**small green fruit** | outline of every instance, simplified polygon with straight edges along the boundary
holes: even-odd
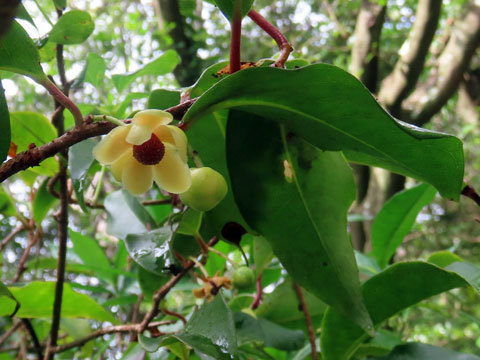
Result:
[[[203,167],[201,168],[190,169],[192,181],[191,187],[185,192],[180,195],[181,201],[192,208],[199,211],[208,211],[214,208],[223,200],[227,193],[227,184],[223,176],[216,171],[208,167]]]
[[[232,282],[233,286],[239,289],[244,289],[249,287],[253,284],[255,280],[255,276],[253,270],[248,267],[244,266],[236,269],[233,273],[232,278]]]

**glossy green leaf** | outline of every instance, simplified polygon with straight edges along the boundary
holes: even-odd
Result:
[[[181,93],[180,91],[176,91],[164,89],[157,89],[152,91],[149,95],[147,105],[147,109],[156,109],[163,110],[176,105],[180,104],[180,99]]]
[[[246,16],[252,5],[255,0],[215,0],[215,2],[224,15],[231,21],[233,19],[236,6],[240,7],[240,13],[242,17]]]
[[[28,76],[38,82],[47,79],[40,65],[40,55],[34,43],[22,26],[15,21],[13,21],[9,30],[5,36],[1,39],[0,54],[0,70],[6,70]]]
[[[217,72],[229,65],[229,61],[225,61],[212,65],[203,71],[201,75],[194,85],[190,89],[190,97],[193,98],[197,97],[201,95],[210,88],[221,79],[217,74]]]
[[[9,289],[21,305],[21,306],[16,316],[22,318],[51,318],[55,291],[55,282],[48,282],[34,281],[23,287],[9,287]],[[62,307],[61,314],[62,318],[82,318],[117,323],[114,317],[87,295],[78,293],[72,290],[70,284],[64,284]],[[0,316],[9,315],[15,307],[15,301],[4,297],[0,299]]]
[[[369,360],[480,360],[480,357],[470,354],[459,353],[445,348],[433,346],[432,345],[417,343],[410,343],[396,346],[392,352],[386,356],[381,357],[369,358]]]
[[[285,70],[267,67],[251,68],[240,71],[222,80],[206,92],[189,110],[185,116],[184,121],[199,121],[205,114],[222,109],[235,108],[260,115],[266,118],[286,125],[292,132],[324,150],[335,151],[343,151],[348,160],[369,165],[382,167],[395,172],[422,180],[435,186],[443,196],[458,200],[463,180],[463,153],[461,141],[455,137],[418,128],[395,120],[381,108],[370,93],[356,78],[339,68],[325,64],[315,64],[295,70]]]
[[[99,278],[108,281],[114,285],[115,279],[110,270],[110,263],[103,249],[99,245],[97,241],[78,232],[69,229],[69,236],[73,244],[73,249],[84,264],[93,269]]]
[[[236,327],[238,345],[240,345],[251,342],[261,342],[265,346],[287,351],[297,350],[301,349],[305,341],[305,336],[303,331],[299,330],[290,330],[260,317],[255,318],[243,312],[238,312],[234,314],[235,325]]]
[[[180,59],[177,53],[173,50],[167,50],[166,52],[156,59],[146,65],[140,69],[132,73],[125,75],[113,75],[112,80],[114,84],[116,89],[121,92],[132,82],[139,77],[146,75],[152,75],[157,76],[166,74],[172,71],[180,63]]]
[[[20,3],[17,8],[16,18],[25,20],[27,21],[35,27],[37,27],[36,26],[32,18],[25,8],[23,4],[21,3]]]
[[[5,96],[3,86],[0,80],[0,132],[2,135],[0,139],[0,162],[2,162],[6,159],[10,146],[11,135],[10,134],[10,116]]]
[[[147,211],[136,198],[125,190],[119,190],[108,195],[104,202],[107,213],[107,232],[124,240],[128,234],[137,234],[146,233],[148,228],[155,227],[155,222]]]
[[[216,170],[224,176],[229,190],[225,198],[213,209],[205,213],[203,220],[203,229],[205,238],[209,238],[213,236],[220,236],[223,226],[229,222],[235,222],[241,224],[244,228],[249,229],[248,225],[243,218],[234,199],[232,189],[230,177],[228,170],[225,149],[226,118],[227,112],[223,111],[207,115],[195,124],[188,130],[187,134],[189,142],[193,150],[197,152],[204,165]]]
[[[366,304],[375,326],[402,310],[432,296],[454,288],[472,284],[478,289],[478,280],[480,276],[480,268],[471,266],[452,266],[460,263],[451,264],[444,269],[425,262],[406,262],[393,265],[364,283],[363,292]],[[344,316],[330,308],[326,312],[322,328],[321,345],[324,360],[349,360],[360,344],[368,336],[365,332]],[[341,333],[337,329],[342,329]],[[459,273],[453,272],[459,270]]]
[[[129,254],[135,262],[145,269],[157,275],[163,275],[165,269],[173,263],[172,256],[170,252],[169,241],[171,238],[173,233],[170,225],[148,232],[140,234],[130,234],[126,236],[125,243],[126,247]]]
[[[33,201],[33,216],[36,224],[41,224],[41,223],[47,214],[50,209],[58,202],[58,199],[48,192],[47,187],[48,183],[50,179],[44,180],[40,186],[35,194],[35,197]]]
[[[68,153],[68,166],[73,184],[76,197],[80,206],[85,213],[89,211],[85,204],[84,197],[84,193],[87,173],[94,160],[92,151],[94,146],[98,143],[97,140],[90,138],[76,144],[70,147]]]
[[[70,45],[83,43],[92,33],[95,27],[92,18],[88,12],[79,10],[72,10],[63,14],[50,32],[49,36],[49,40],[58,44]]]
[[[87,59],[85,70],[84,81],[89,83],[93,85],[94,87],[99,88],[102,84],[104,79],[105,73],[107,66],[105,60],[99,55],[95,53],[89,53]]]
[[[12,112],[10,115],[11,141],[18,146],[17,152],[21,152],[27,150],[31,144],[33,144],[38,147],[49,142],[55,138],[57,134],[55,128],[45,116],[41,114],[27,111],[21,112]],[[53,158],[48,158],[40,163],[40,166],[32,167],[31,170],[41,175],[54,176],[58,171],[58,164],[56,160]]]
[[[14,316],[20,308],[20,304],[14,296],[10,291],[7,286],[5,286],[1,281],[0,283],[0,300],[5,297],[13,301],[15,304],[13,308],[10,313],[5,314],[5,315],[10,316]]]
[[[431,202],[436,194],[436,190],[432,187],[426,184],[421,184],[396,194],[385,203],[373,222],[371,233],[371,238],[373,251],[381,268],[386,266],[398,247],[403,241],[404,237],[409,233],[418,215],[422,208]]]
[[[227,158],[236,201],[249,225],[269,241],[275,254],[296,282],[327,303],[353,319],[365,329],[371,329],[370,318],[363,302],[353,250],[347,231],[347,212],[355,198],[355,185],[352,170],[348,165],[341,153],[321,151],[296,136],[287,135],[284,129],[257,116],[231,109],[227,131]]]
[[[183,215],[181,220],[175,232],[179,234],[188,235],[194,235],[199,232],[202,221],[203,216],[203,212],[195,210],[191,208],[188,208]]]
[[[301,329],[306,329],[306,324],[303,312],[298,309],[299,302],[298,297],[293,287],[292,279],[287,278],[282,284],[278,285],[272,293],[264,294],[261,304],[255,312],[259,316],[283,326],[290,328]],[[303,288],[302,291],[313,323],[315,327],[319,327],[326,309],[327,305]]]
[[[457,255],[448,251],[440,251],[433,253],[428,257],[427,261],[440,267],[445,267],[455,262],[459,262],[463,261],[463,259]]]

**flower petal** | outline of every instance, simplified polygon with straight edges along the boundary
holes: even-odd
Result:
[[[151,127],[143,125],[139,125],[133,124],[135,125],[132,125],[126,139],[127,142],[134,145],[140,145],[149,140],[151,136],[152,132],[152,131]]]
[[[172,144],[173,145],[175,145],[175,139],[170,128],[171,126],[165,125],[161,125],[159,126],[153,130],[153,133],[163,142],[168,142]]]
[[[182,155],[176,147],[168,143],[165,143],[165,154],[163,159],[158,164],[153,166],[153,173],[155,182],[163,189],[171,193],[179,194],[189,189],[191,183],[191,175],[187,164],[182,159]]]
[[[151,188],[153,181],[153,175],[152,166],[144,165],[140,163],[132,157],[128,157],[126,162],[125,162],[122,174],[122,182],[125,188],[131,193],[135,195],[141,194],[145,192]]]
[[[148,126],[153,129],[160,125],[164,125],[168,124],[173,120],[173,116],[171,114],[161,110],[150,109],[148,110],[140,111],[135,114],[132,120],[133,125],[134,124]]]
[[[186,134],[179,127],[170,125],[165,126],[169,128],[174,138],[175,142],[175,144],[181,155],[184,162],[187,162],[187,142],[188,142]]]
[[[125,165],[129,159],[133,157],[133,156],[132,152],[127,151],[118,158],[115,162],[111,164],[111,171],[116,180],[120,182],[122,181],[122,176]]]
[[[132,145],[125,141],[127,135],[129,131],[129,127],[125,126],[119,126],[114,129],[101,140],[100,143],[95,146],[93,150],[93,155],[100,163],[107,164],[111,164],[124,154]]]

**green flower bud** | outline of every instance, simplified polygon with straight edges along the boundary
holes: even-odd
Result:
[[[223,200],[227,193],[227,184],[223,176],[216,171],[208,167],[204,167],[200,168],[190,169],[192,184],[188,190],[180,195],[181,201],[193,209],[200,211],[208,211],[214,208]]]
[[[244,289],[249,287],[253,284],[255,280],[255,276],[253,271],[250,267],[243,266],[238,268],[233,272],[232,279],[232,283],[234,287],[240,289]]]

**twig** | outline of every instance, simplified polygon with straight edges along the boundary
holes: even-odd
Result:
[[[261,274],[257,277],[256,282],[256,289],[257,291],[253,302],[251,305],[251,309],[254,310],[260,305],[262,299],[262,295],[263,291],[261,283],[262,274]]]
[[[193,262],[189,262],[181,272],[176,275],[171,277],[169,281],[162,286],[158,291],[154,293],[153,298],[153,303],[151,308],[149,312],[145,316],[142,322],[138,326],[138,333],[142,333],[147,327],[150,322],[158,313],[158,307],[160,302],[177,283],[181,279],[187,274],[189,270],[193,268],[194,264]],[[219,240],[217,237],[213,237],[207,244],[209,247],[213,247]]]
[[[461,194],[469,198],[475,202],[476,204],[480,206],[480,196],[475,190],[473,187],[467,184],[466,185],[463,189],[462,188]]]
[[[274,64],[274,67],[285,68],[285,63],[293,49],[292,45],[288,41],[283,33],[277,28],[272,24],[265,19],[261,14],[256,11],[252,9],[248,12],[248,16],[261,28],[269,35],[274,39],[278,46],[280,50],[280,56]]]
[[[0,253],[7,244],[10,241],[18,234],[23,231],[26,230],[25,226],[22,224],[20,224],[14,229],[4,238],[0,244]]]
[[[82,346],[86,343],[94,339],[108,334],[121,333],[128,333],[134,331],[138,328],[140,324],[132,324],[128,325],[123,325],[106,327],[93,332],[86,336],[73,342],[57,346],[51,347],[50,350],[51,354],[63,352],[69,350],[73,348]],[[147,326],[150,328],[156,328],[159,326],[168,324],[172,322],[160,321],[158,322],[153,322]]]
[[[315,339],[315,334],[310,315],[303,293],[300,286],[294,281],[294,287],[298,297],[302,310],[304,314],[307,325],[308,332],[311,349],[312,360],[318,360],[318,356],[316,348]]]
[[[46,144],[39,147],[35,147],[19,154],[15,157],[3,163],[0,167],[0,183],[6,179],[20,171],[25,170],[30,167],[37,166],[42,161],[49,157],[53,156],[62,150],[67,148],[86,139],[97,136],[106,134],[116,126],[112,123],[107,121],[96,122],[92,123],[88,115],[85,120],[85,124],[81,127],[77,127],[61,136]],[[173,115],[175,119],[180,120],[186,112],[195,102],[198,98],[195,98],[165,110]]]
[[[178,313],[165,309],[160,310],[165,314],[168,315],[175,317],[179,319],[184,323],[182,324],[186,324],[187,322],[186,318],[182,315]]]
[[[14,332],[18,330],[18,329],[21,325],[21,322],[16,320],[15,320],[12,326],[0,337],[0,345],[2,345]]]
[[[42,235],[42,230],[40,226],[38,226],[35,232],[35,234],[33,234],[33,229],[29,230],[29,238],[28,243],[22,256],[19,261],[16,274],[13,280],[11,281],[14,283],[18,282],[21,276],[27,268],[25,267],[25,263],[28,258],[29,255],[32,247],[37,243]]]
[[[37,335],[29,319],[23,318],[21,320],[27,331],[29,333],[39,360],[43,358],[42,348]]]

